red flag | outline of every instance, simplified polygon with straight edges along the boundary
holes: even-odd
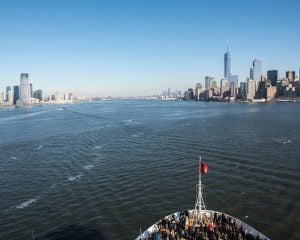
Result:
[[[208,170],[208,165],[204,164],[206,163],[201,162],[201,166],[200,170],[201,174],[207,174]]]

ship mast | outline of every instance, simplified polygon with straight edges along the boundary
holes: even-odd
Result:
[[[204,185],[201,184],[201,155],[199,158],[199,182],[196,186],[196,201],[195,205],[196,217],[197,220],[202,220],[202,210],[206,210],[205,201],[204,203],[203,195],[203,191]]]

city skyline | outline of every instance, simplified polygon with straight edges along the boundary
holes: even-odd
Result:
[[[240,82],[244,82],[249,75],[249,69],[254,58],[262,61],[262,74],[267,75],[267,71],[277,69],[279,78],[284,77],[286,71],[291,70],[298,72],[300,63],[299,34],[297,30],[299,19],[298,9],[300,5],[297,1],[274,2],[270,1],[252,1],[248,3],[215,1],[211,3],[201,3],[193,1],[186,3],[177,1],[125,2],[118,1],[98,3],[92,0],[88,5],[83,2],[74,2],[67,1],[63,3],[52,1],[41,3],[34,1],[23,3],[19,1],[0,1],[0,28],[2,35],[0,42],[0,88],[17,85],[19,81],[19,73],[24,72],[30,74],[30,82],[34,82],[36,89],[43,89],[50,92],[58,90],[92,96],[134,96],[160,93],[165,88],[184,90],[199,82],[203,84],[205,76],[213,76],[218,83],[224,75],[223,55],[226,50],[226,41],[229,40],[229,50],[231,54],[231,73],[237,74]],[[260,11],[253,11],[253,7],[258,7]],[[236,26],[238,18],[240,26]],[[215,8],[216,2],[220,8]],[[228,11],[236,14],[227,14]]]

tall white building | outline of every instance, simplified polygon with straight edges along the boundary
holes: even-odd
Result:
[[[20,80],[20,100],[22,104],[26,105],[30,105],[31,101],[30,92],[29,75],[28,73],[21,73]]]
[[[2,107],[4,102],[4,93],[2,92],[0,92],[0,107]]]
[[[226,78],[222,78],[224,79],[221,79],[220,88],[220,96],[223,98],[227,96],[224,96],[224,94],[227,90],[228,92],[229,87],[228,84],[228,80]]]
[[[214,77],[210,76],[205,76],[205,87],[208,91],[211,87],[211,84],[213,80],[214,82]]]
[[[7,93],[7,102],[8,106],[12,106],[13,104],[13,95],[12,90],[9,90]]]
[[[255,90],[256,86],[256,81],[252,79],[247,79],[247,100],[253,100],[255,96],[256,88]]]
[[[202,88],[202,84],[201,83],[197,83],[195,87],[195,100],[199,101],[200,99],[200,94],[204,92],[205,90],[206,89]]]

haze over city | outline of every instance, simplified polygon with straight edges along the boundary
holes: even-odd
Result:
[[[258,57],[262,62],[262,71],[264,75],[268,70],[275,69],[279,70],[279,77],[283,77],[286,70],[299,70],[300,63],[299,30],[300,17],[299,13],[300,1],[289,1],[212,1],[208,2],[192,1],[87,1],[8,1],[0,1],[0,88],[4,90],[5,86],[18,84],[20,73],[25,72],[30,74],[30,81],[34,83],[35,88],[47,91],[64,91],[91,96],[133,96],[157,94],[168,88],[183,90],[195,86],[196,82],[204,83],[204,76],[212,74],[218,82],[223,76],[223,55],[226,49],[226,43],[228,39],[231,56],[231,71],[239,76],[239,81],[245,81],[248,76],[252,60]]]

